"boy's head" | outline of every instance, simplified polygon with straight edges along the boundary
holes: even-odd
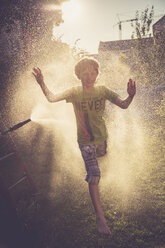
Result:
[[[96,78],[99,72],[99,63],[94,59],[88,58],[84,58],[80,60],[75,66],[75,73],[78,79],[82,80],[83,74],[83,73],[89,69],[91,71],[95,72],[96,76]]]

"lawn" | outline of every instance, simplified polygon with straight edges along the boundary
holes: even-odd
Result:
[[[108,125],[108,131],[111,135],[108,141],[108,154],[99,161],[102,177],[100,183],[100,195],[102,204],[108,224],[112,232],[112,236],[106,237],[99,234],[96,229],[96,224],[94,212],[89,195],[87,183],[84,181],[85,173],[84,165],[76,142],[75,129],[70,130],[70,123],[49,121],[40,123],[33,122],[11,134],[19,152],[25,163],[36,187],[34,191],[25,183],[20,184],[13,190],[12,194],[16,202],[18,217],[25,226],[32,241],[31,247],[38,248],[89,248],[101,247],[108,248],[154,248],[163,247],[164,241],[164,167],[164,147],[163,138],[159,136],[159,131],[156,127],[156,118],[143,120],[143,117],[140,111],[134,106],[125,112],[114,108],[110,116],[105,120]]]
[[[161,144],[156,136],[150,136],[151,131],[148,126],[146,121],[139,128],[144,135],[139,148],[138,137],[133,143],[131,140],[135,134],[131,137],[124,136],[125,142],[131,142],[130,147],[121,151],[125,145],[117,148],[112,139],[110,154],[100,161],[100,165],[102,173],[102,178],[100,184],[100,192],[102,205],[109,225],[112,232],[111,237],[105,237],[97,233],[94,213],[89,196],[87,184],[84,181],[85,172],[83,167],[83,163],[76,147],[71,154],[72,146],[68,152],[62,144],[53,146],[58,136],[52,138],[51,129],[48,134],[46,129],[37,124],[33,124],[33,130],[38,128],[32,141],[28,141],[34,145],[30,146],[26,141],[26,145],[22,146],[24,139],[18,139],[17,144],[23,154],[29,170],[37,188],[37,192],[30,192],[26,186],[16,193],[18,214],[22,221],[26,223],[29,231],[34,237],[35,248],[60,248],[65,247],[72,248],[103,247],[111,248],[158,247],[164,243],[164,174],[163,170],[164,160],[164,156]],[[116,127],[117,123],[113,123],[110,128],[112,130]],[[119,154],[115,149],[121,149]],[[119,160],[119,165],[115,164]],[[78,170],[74,173],[73,174],[73,170]]]

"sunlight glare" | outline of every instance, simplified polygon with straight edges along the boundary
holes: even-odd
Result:
[[[77,19],[81,14],[82,6],[81,6],[79,1],[75,0],[71,0],[68,2],[64,2],[62,5],[62,9],[63,17],[64,21],[75,21],[75,19]]]

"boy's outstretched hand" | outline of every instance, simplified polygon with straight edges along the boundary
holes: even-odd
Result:
[[[35,76],[36,80],[40,86],[42,84],[44,80],[43,81],[43,76],[41,70],[37,67],[35,68],[33,68],[33,70],[32,74]]]
[[[135,81],[134,81],[131,79],[130,78],[127,86],[127,91],[130,97],[134,97],[134,96],[136,93],[136,86]]]

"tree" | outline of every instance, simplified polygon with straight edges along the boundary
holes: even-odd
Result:
[[[88,52],[81,48],[80,47],[78,43],[80,40],[81,39],[76,39],[72,48],[71,47],[71,52],[73,57],[76,61],[80,59],[85,56],[87,56],[90,54]]]
[[[132,38],[138,38],[147,37],[151,37],[151,24],[153,23],[154,11],[154,7],[153,5],[149,13],[149,8],[147,8],[143,11],[140,14],[139,11],[136,11],[135,19],[136,19],[134,30],[132,33]]]
[[[30,64],[33,66],[40,65],[43,60],[46,63],[50,55],[51,57],[57,50],[59,55],[61,50],[63,50],[64,45],[59,42],[53,42],[51,38],[52,38],[52,30],[54,25],[57,26],[63,22],[62,17],[62,13],[60,9],[60,4],[67,0],[1,0],[0,5],[0,32],[1,36],[0,43],[0,63],[1,73],[0,77],[1,95],[4,99],[8,88],[18,79],[18,74],[25,72]],[[58,7],[54,10],[48,10],[44,7],[49,4],[54,4]]]
[[[41,55],[43,54],[42,50],[46,43],[48,47],[51,40],[53,25],[60,25],[61,22],[63,22],[62,17],[62,13],[60,8],[51,11],[44,8],[46,4],[52,3],[53,1],[49,0],[28,0],[30,1],[22,0],[7,0],[1,2],[1,8],[0,15],[1,17],[0,30],[2,34],[2,39],[6,39],[6,43],[10,43],[8,49],[10,54],[11,54],[10,58],[13,64],[16,64],[17,61],[19,61],[19,65],[22,61],[21,55],[26,62],[33,57],[39,54]],[[59,5],[66,0],[54,0],[54,2]],[[4,58],[7,53],[8,52],[4,53]],[[14,58],[14,63],[13,62]]]

